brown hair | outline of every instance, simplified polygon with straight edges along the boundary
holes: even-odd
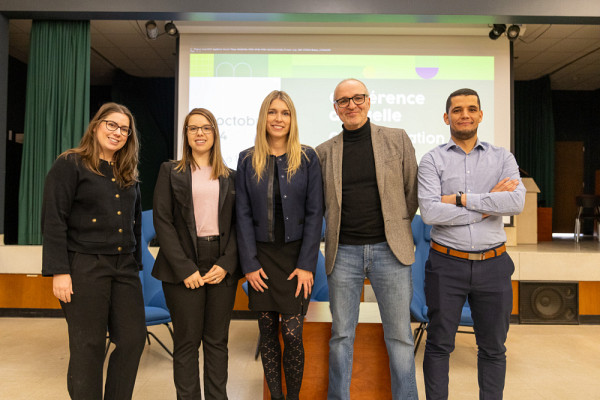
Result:
[[[254,150],[252,152],[252,164],[256,174],[257,182],[261,180],[270,152],[269,144],[267,139],[268,135],[266,128],[269,108],[275,99],[280,99],[285,103],[290,112],[290,129],[287,140],[287,148],[286,150],[288,162],[287,177],[288,181],[294,175],[301,165],[301,159],[303,155],[308,159],[300,143],[296,112],[294,105],[290,97],[286,92],[274,90],[265,98],[261,106],[258,119]]]
[[[220,135],[216,119],[212,113],[208,110],[203,108],[195,108],[189,112],[185,119],[183,126],[183,152],[182,159],[178,161],[175,169],[181,172],[185,171],[188,163],[193,167],[199,167],[195,162],[187,133],[187,126],[192,115],[200,115],[205,117],[213,127],[214,131],[213,135],[214,139],[213,145],[210,151],[210,163],[212,168],[211,177],[214,180],[220,177],[228,177],[230,172],[222,158],[220,143]]]
[[[62,153],[59,157],[64,157],[70,154],[77,154],[80,156],[84,166],[94,173],[100,175],[104,175],[99,171],[100,159],[100,147],[96,133],[98,127],[109,114],[118,113],[128,116],[131,133],[127,139],[124,146],[113,154],[113,174],[118,184],[123,188],[128,187],[138,182],[138,165],[139,143],[134,118],[128,108],[119,104],[110,102],[102,105],[90,122],[87,129],[80,142],[78,147],[70,149]]]

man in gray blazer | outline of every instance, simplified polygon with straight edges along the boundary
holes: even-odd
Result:
[[[324,185],[326,229],[325,253],[332,318],[332,333],[330,343],[328,400],[339,399],[349,400],[355,330],[358,321],[360,298],[365,278],[369,278],[377,299],[383,324],[385,341],[390,362],[392,399],[418,399],[409,308],[412,294],[411,265],[414,261],[414,249],[411,228],[411,221],[418,207],[417,194],[417,165],[413,146],[405,130],[381,127],[371,123],[368,117],[370,99],[366,85],[355,79],[347,79],[338,84],[334,92],[334,110],[343,123],[343,132],[318,146],[316,150],[320,158]]]

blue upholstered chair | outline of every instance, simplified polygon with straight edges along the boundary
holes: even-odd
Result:
[[[144,268],[140,273],[140,278],[142,283],[145,311],[146,326],[165,325],[173,338],[173,333],[170,324],[171,320],[170,313],[167,307],[163,291],[161,282],[152,276],[151,274],[155,260],[148,248],[149,243],[156,235],[153,223],[153,210],[142,211],[142,260]],[[148,344],[150,344],[150,335],[154,338],[164,350],[172,356],[172,353],[163,342],[159,340],[153,332],[147,330],[147,336]]]
[[[415,249],[415,261],[412,266],[413,295],[410,307],[411,314],[416,321],[419,322],[419,326],[414,330],[415,350],[416,354],[424,332],[429,321],[427,314],[427,307],[425,297],[425,264],[428,258],[430,246],[431,238],[430,234],[431,226],[425,224],[420,215],[415,215],[411,225]],[[463,308],[461,316],[460,326],[473,326],[470,308],[467,300]],[[465,331],[458,331],[462,333],[473,333]]]

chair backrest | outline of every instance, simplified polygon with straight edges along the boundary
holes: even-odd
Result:
[[[411,301],[410,310],[412,315],[417,321],[428,323],[427,310],[425,294],[425,264],[429,256],[431,237],[431,226],[425,224],[420,215],[415,215],[411,225],[415,247],[415,262],[412,267],[413,296]],[[473,321],[471,315],[470,306],[467,299],[464,305],[461,313],[460,326],[473,326]]]
[[[153,224],[153,210],[142,211],[142,255],[143,269],[140,273],[140,278],[142,282],[144,302],[145,306],[167,308],[161,282],[151,275],[155,260],[148,247],[150,242],[156,235],[156,234]]]
[[[321,251],[319,251],[317,264],[314,279],[314,283],[311,297],[311,301],[329,301],[329,295],[327,278],[325,264],[325,259]],[[325,231],[326,227],[325,218],[323,218],[321,233],[321,239],[325,238]]]
[[[576,196],[576,203],[578,207],[588,208],[592,208],[597,207],[600,203],[600,196],[592,195],[587,195],[586,194],[582,195]]]
[[[328,284],[325,265],[325,259],[321,251],[319,251],[317,264],[314,279],[314,283],[312,292],[311,301],[329,301],[329,295]]]
[[[577,212],[577,218],[581,219],[585,218],[589,219],[596,218],[594,219],[600,218],[600,196],[584,194],[582,195],[576,196]]]
[[[430,234],[431,226],[425,224],[420,215],[415,215],[411,224],[413,239],[415,246],[415,261],[412,265],[413,296],[411,301],[410,310],[414,318],[421,322],[428,322],[426,311],[426,304],[424,287],[425,277],[425,263],[428,258],[431,238]]]

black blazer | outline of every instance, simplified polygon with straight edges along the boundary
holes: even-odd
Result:
[[[152,273],[154,277],[162,281],[172,283],[179,283],[197,271],[197,239],[191,185],[191,169],[188,165],[184,173],[175,170],[176,162],[170,161],[161,165],[154,193],[153,208],[153,220],[160,248]],[[228,273],[225,279],[226,286],[234,285],[241,276],[241,272],[238,266],[238,259],[235,228],[235,172],[231,170],[228,178],[219,177],[219,210],[218,215],[220,238],[220,256],[215,264],[225,269]]]

